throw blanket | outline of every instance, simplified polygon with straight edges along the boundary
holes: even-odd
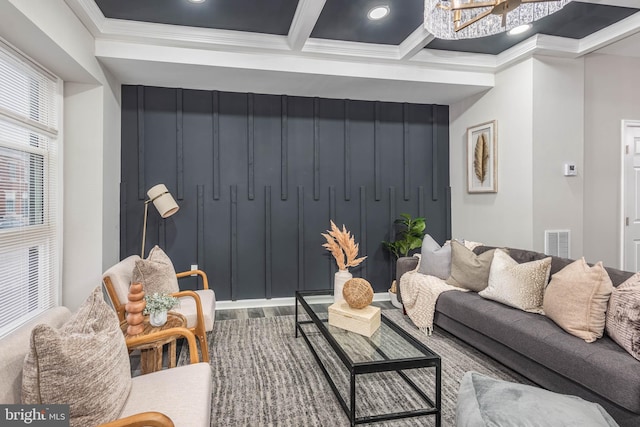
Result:
[[[400,283],[402,299],[405,309],[409,317],[420,330],[430,336],[433,330],[433,322],[436,302],[440,294],[447,291],[467,291],[467,290],[449,285],[443,280],[437,277],[418,273],[416,269],[402,275]]]

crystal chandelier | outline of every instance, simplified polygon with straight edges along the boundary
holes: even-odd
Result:
[[[459,39],[483,37],[510,30],[519,26],[528,24],[560,10],[572,0],[425,0],[424,23],[425,28],[437,38],[444,39]]]

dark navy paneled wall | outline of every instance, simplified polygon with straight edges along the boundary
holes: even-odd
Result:
[[[140,252],[145,194],[155,184],[164,183],[180,204],[180,211],[163,221],[153,206],[149,208],[147,250],[158,243],[172,259],[178,272],[196,264],[207,273],[218,300],[291,297],[296,289],[322,289],[331,287],[336,262],[324,248],[322,234],[329,226],[329,219],[347,226],[360,244],[360,252],[369,258],[351,273],[369,280],[377,293],[386,291],[391,282],[393,260],[380,244],[393,233],[393,221],[403,212],[427,217],[427,231],[441,243],[450,237],[448,106],[326,99],[133,86],[122,86],[122,106],[121,258]],[[188,286],[195,287],[195,278]]]

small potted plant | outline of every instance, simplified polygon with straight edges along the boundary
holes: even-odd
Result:
[[[155,294],[145,296],[146,306],[143,313],[151,315],[149,321],[151,325],[156,327],[164,325],[167,320],[167,312],[179,304],[178,298],[162,293],[153,293]]]
[[[426,220],[422,217],[412,218],[410,214],[402,213],[400,218],[395,221],[396,225],[400,226],[400,230],[393,242],[383,241],[383,246],[393,254],[396,260],[399,258],[408,256],[410,251],[421,247],[424,235],[424,231],[426,227]],[[397,299],[397,285],[394,279],[388,293],[389,294],[392,304],[400,309],[402,306]]]

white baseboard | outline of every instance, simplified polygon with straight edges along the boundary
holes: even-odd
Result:
[[[279,306],[295,306],[295,297],[288,297],[286,298],[258,299],[252,299],[232,301],[228,300],[224,301],[216,301],[216,310],[244,309],[247,308],[259,308]],[[373,301],[391,301],[388,292],[381,292],[379,293],[374,293]],[[333,297],[329,295],[321,295],[311,299],[313,302],[322,303],[332,302]]]

